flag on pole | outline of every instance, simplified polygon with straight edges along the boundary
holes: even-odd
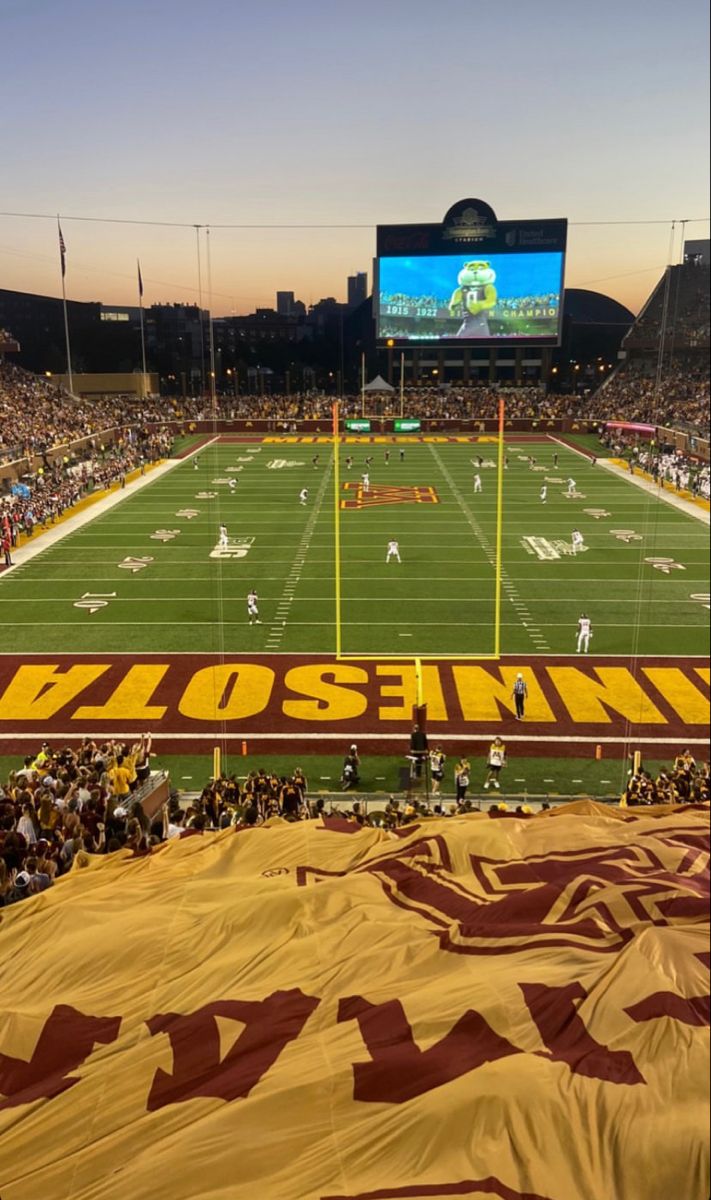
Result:
[[[137,259],[137,264],[138,286],[139,296],[142,300],[144,294],[142,277],[140,265],[140,260]]]
[[[66,246],[59,221],[58,222],[58,232],[61,267],[62,278],[64,278],[66,274]]]

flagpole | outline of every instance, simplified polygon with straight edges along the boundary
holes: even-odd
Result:
[[[211,396],[211,407],[213,420],[216,419],[217,413],[216,379],[216,362],[215,353],[212,293],[211,253],[210,242],[210,227],[206,228],[206,245],[209,321],[208,329],[209,341]]]
[[[69,385],[69,392],[73,394],[73,373],[72,369],[68,314],[66,297],[65,276],[66,271],[65,256],[66,252],[58,214],[57,217],[60,253],[62,288],[63,309],[67,362],[67,374]]]
[[[139,260],[137,260],[139,301],[140,329],[142,359],[143,387],[145,390],[147,372],[144,325],[143,298],[143,286]],[[144,392],[144,398],[146,393]]]
[[[200,344],[201,380],[201,399],[205,399],[205,360],[204,327],[201,266],[200,229],[203,227],[195,224],[196,240],[197,272],[199,315]]]

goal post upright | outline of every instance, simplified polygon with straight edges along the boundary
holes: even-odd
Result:
[[[501,593],[502,571],[503,496],[505,404],[503,397],[500,396],[498,410],[498,450],[497,475],[496,520],[495,575],[495,618],[494,641],[494,656],[497,660],[501,654]]]

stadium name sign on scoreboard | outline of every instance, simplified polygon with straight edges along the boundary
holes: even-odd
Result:
[[[351,419],[345,421],[345,428],[347,432],[356,433],[371,433],[371,424],[370,420],[364,419]]]
[[[394,419],[394,433],[419,433],[421,429],[421,421],[418,419]]]
[[[567,222],[564,218],[538,221],[499,221],[490,206],[482,200],[461,200],[450,209],[441,224],[378,226],[377,236],[376,283],[374,293],[376,336],[381,345],[396,346],[438,344],[463,346],[496,342],[557,346],[560,340]]]

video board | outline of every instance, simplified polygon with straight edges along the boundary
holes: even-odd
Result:
[[[558,345],[561,327],[567,224],[566,220],[499,222],[488,205],[473,200],[460,202],[451,209],[441,225],[378,227],[378,251],[374,305],[376,336],[381,345],[400,346],[434,343],[454,345],[500,342]]]

